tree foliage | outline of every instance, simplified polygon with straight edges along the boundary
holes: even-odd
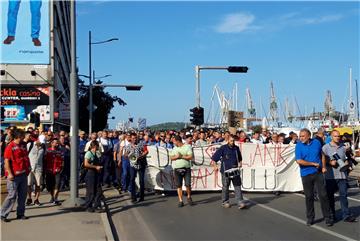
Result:
[[[95,86],[93,89],[93,105],[97,107],[93,114],[93,126],[92,130],[97,131],[105,129],[107,125],[108,120],[108,116],[111,110],[114,106],[114,102],[118,102],[120,105],[125,106],[126,104],[121,98],[117,96],[113,96],[107,92],[104,91],[104,87]],[[87,107],[89,106],[89,86],[85,85],[83,81],[79,80],[79,129],[86,131],[89,129],[89,111]],[[101,81],[97,81],[96,84],[101,84]]]

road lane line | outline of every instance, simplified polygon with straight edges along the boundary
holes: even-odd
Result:
[[[360,202],[360,200],[358,199],[353,198],[348,196],[347,198],[350,200],[357,202]],[[305,197],[305,195],[304,194],[294,193],[294,195],[301,196],[301,197]],[[336,194],[334,195],[337,197],[340,195]]]
[[[250,199],[246,199],[256,204],[256,206],[258,206],[270,211],[278,214],[285,217],[302,224],[306,225],[306,221],[286,213],[273,208],[267,206],[263,204],[260,204]],[[344,240],[352,241],[356,241],[356,240],[338,233],[332,231],[321,227],[315,224],[311,226],[310,227],[318,230],[333,236]]]

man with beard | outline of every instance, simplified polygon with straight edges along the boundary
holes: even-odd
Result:
[[[222,175],[222,206],[225,208],[230,208],[229,195],[229,190],[230,182],[232,182],[234,187],[236,200],[239,208],[240,209],[246,208],[246,205],[244,201],[241,189],[241,182],[240,173],[238,169],[242,167],[242,156],[239,147],[235,145],[235,140],[233,135],[231,135],[228,140],[227,144],[223,145],[214,153],[212,157],[214,170],[218,170],[218,166],[214,163],[221,162],[221,166],[220,171]],[[232,174],[231,170],[238,171],[233,173]]]

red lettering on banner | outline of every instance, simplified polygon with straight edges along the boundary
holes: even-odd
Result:
[[[287,166],[289,164],[287,163],[285,158],[284,158],[282,154],[289,148],[289,145],[286,146],[284,146],[284,147],[281,151],[280,149],[279,157],[279,161],[278,166],[281,166],[284,162]]]
[[[205,180],[205,183],[204,183],[202,174],[201,169],[198,169],[198,172],[196,176],[194,176],[194,178],[193,187],[197,188],[198,180],[200,179],[202,183],[204,189],[205,187],[206,189],[206,184],[205,184],[206,182]],[[193,174],[193,171],[192,172]]]
[[[251,165],[251,167],[254,163],[257,156],[259,156],[263,167],[265,164],[265,160],[263,160],[261,150],[259,144],[257,144],[254,156],[253,161]]]
[[[268,154],[269,159],[270,159],[274,167],[276,164],[276,160],[272,158],[271,153],[268,148],[269,146],[270,145],[266,144],[264,146],[264,159],[267,160],[266,158],[267,156],[266,154]]]
[[[218,182],[219,178],[218,179],[219,175],[221,175],[220,171],[218,170],[214,171],[215,175],[214,176],[215,179],[214,184],[214,188],[220,187],[221,189],[222,187],[223,186],[219,185],[219,180]]]

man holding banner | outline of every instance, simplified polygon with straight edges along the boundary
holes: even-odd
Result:
[[[238,208],[241,209],[246,208],[243,197],[241,189],[241,183],[240,172],[239,168],[241,168],[242,164],[242,156],[239,147],[235,145],[235,141],[234,136],[230,136],[228,140],[227,144],[223,145],[213,154],[212,159],[214,162],[213,166],[215,171],[218,170],[218,166],[214,163],[221,162],[221,166],[220,171],[222,175],[222,206],[225,208],[230,208],[231,206],[229,202],[229,188],[231,180],[234,187],[236,200],[238,204]]]

